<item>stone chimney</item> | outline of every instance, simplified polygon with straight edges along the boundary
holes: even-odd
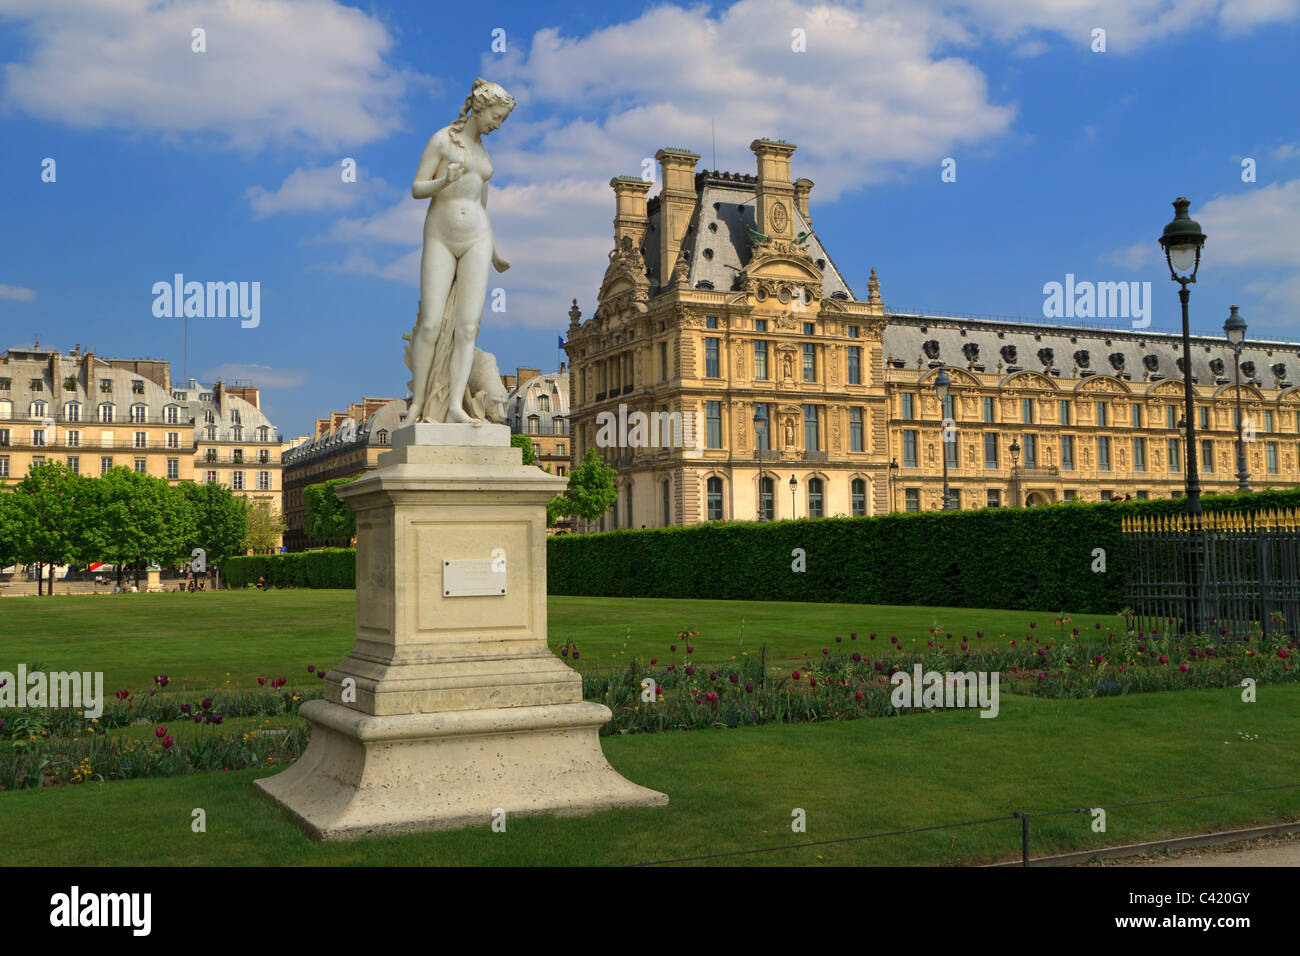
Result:
[[[616,214],[613,222],[614,230],[615,248],[619,248],[625,235],[631,238],[634,249],[640,250],[643,246],[647,223],[647,194],[651,184],[637,177],[621,176],[610,180],[616,199]]]
[[[670,284],[684,235],[694,211],[696,201],[695,178],[695,166],[700,157],[683,149],[665,148],[659,150],[654,157],[661,165],[662,189],[660,196],[658,230],[659,252],[659,286],[666,289]]]
[[[811,227],[812,220],[810,213],[809,200],[810,192],[814,185],[813,181],[806,178],[802,178],[794,182],[796,201],[797,208]]]
[[[794,227],[795,188],[791,180],[790,159],[796,147],[782,141],[758,139],[750,143],[750,149],[756,154],[758,170],[756,192],[756,230],[775,240],[790,240],[794,238]]]

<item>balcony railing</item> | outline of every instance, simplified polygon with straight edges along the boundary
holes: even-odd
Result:
[[[549,437],[566,437],[570,435],[570,429],[567,422],[562,426],[538,424],[535,428],[530,428],[528,422],[515,422],[514,433],[528,436]]]

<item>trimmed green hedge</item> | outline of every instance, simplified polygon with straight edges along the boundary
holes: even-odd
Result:
[[[227,585],[233,588],[241,588],[249,584],[255,585],[262,576],[268,586],[288,586],[339,589],[355,588],[355,549],[326,548],[322,550],[271,555],[240,556],[227,559],[221,566],[221,572]]]
[[[1124,606],[1125,556],[1119,525],[1123,515],[1182,514],[1186,505],[1181,498],[1087,504],[1080,503],[1021,509],[1003,508],[773,522],[712,522],[693,526],[558,536],[548,539],[548,593],[556,595],[754,600],[975,607],[1111,614]],[[1205,511],[1228,511],[1300,506],[1300,489],[1204,497]],[[806,571],[794,573],[792,552],[799,547],[806,553]],[[1093,572],[1094,548],[1105,549],[1105,572]]]

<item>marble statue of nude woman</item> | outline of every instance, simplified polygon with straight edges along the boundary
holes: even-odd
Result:
[[[424,225],[418,318],[404,356],[412,374],[408,421],[478,423],[487,417],[481,397],[500,382],[475,382],[474,368],[489,364],[495,372],[495,360],[475,347],[491,267],[502,273],[511,265],[497,252],[486,206],[492,167],[480,137],[499,128],[516,103],[502,87],[477,78],[456,120],[433,135],[425,147],[412,186],[413,199],[430,199]],[[476,362],[476,352],[489,362]]]

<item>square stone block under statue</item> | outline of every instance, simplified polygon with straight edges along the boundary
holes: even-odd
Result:
[[[545,507],[566,482],[522,462],[505,426],[417,423],[393,431],[393,450],[380,457],[378,468],[338,490],[356,511],[356,645],[325,678],[325,699],[303,703],[300,713],[311,723],[311,740],[302,757],[282,773],[255,781],[317,839],[333,840],[491,824],[493,813],[577,815],[607,809],[666,805],[668,796],[629,782],[609,766],[599,745],[598,728],[612,716],[604,705],[582,701],[581,675],[553,656],[547,644]]]

